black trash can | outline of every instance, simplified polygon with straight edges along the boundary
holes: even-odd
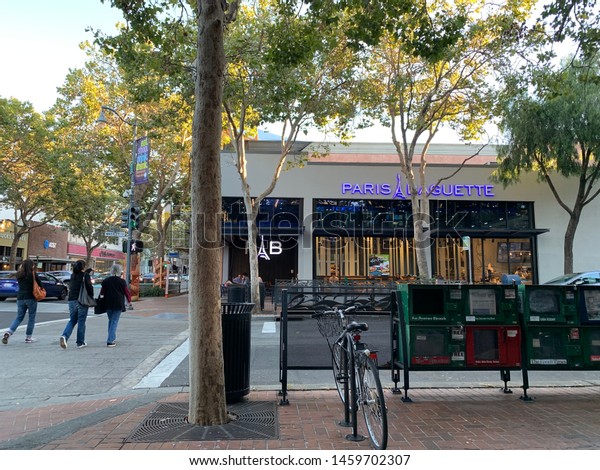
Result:
[[[260,304],[260,309],[261,311],[264,310],[265,301],[266,295],[266,288],[264,282],[260,282],[259,284]]]
[[[246,287],[243,285],[238,285],[234,284],[227,287],[227,302],[231,304],[236,303],[244,303],[246,300]]]
[[[251,341],[251,313],[254,307],[254,303],[222,303],[222,327],[223,349],[226,402],[229,404],[241,401],[250,392],[250,363]]]

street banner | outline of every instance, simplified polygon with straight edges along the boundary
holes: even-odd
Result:
[[[136,148],[136,155],[134,173],[134,181],[135,185],[148,183],[149,167],[149,159],[150,145],[148,137],[143,137],[136,140],[135,146]]]

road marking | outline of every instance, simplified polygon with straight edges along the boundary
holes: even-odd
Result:
[[[275,322],[265,322],[263,325],[262,332],[263,334],[268,333],[266,334],[276,333],[276,326]]]
[[[189,339],[186,339],[182,344],[171,353],[162,361],[136,385],[132,388],[158,388],[173,372],[179,365],[189,354]]]

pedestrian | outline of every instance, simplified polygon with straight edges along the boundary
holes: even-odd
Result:
[[[245,271],[234,278],[232,281],[235,284],[241,285],[245,285],[248,284],[248,275]]]
[[[27,259],[22,262],[17,272],[16,277],[18,282],[17,305],[17,316],[3,336],[2,343],[7,344],[10,337],[22,322],[28,311],[28,320],[26,330],[25,343],[31,344],[37,340],[32,337],[35,324],[35,320],[38,303],[33,294],[33,286],[34,278],[39,287],[43,287],[41,280],[35,271],[34,264],[31,259]]]
[[[94,292],[89,273],[84,272],[85,262],[80,260],[74,264],[70,282],[68,301],[68,305],[70,314],[70,318],[59,340],[61,348],[66,349],[68,345],[68,341],[76,325],[77,325],[77,331],[76,340],[77,348],[81,349],[87,346],[85,339],[86,321],[89,307],[83,305],[78,302],[79,295],[82,288],[86,289],[90,296],[94,297]]]
[[[124,279],[121,278],[123,267],[119,264],[114,264],[111,268],[109,277],[103,280],[101,285],[100,296],[104,298],[104,302],[106,307],[108,320],[108,326],[107,347],[111,348],[116,346],[116,333],[121,313],[126,310],[125,299],[129,305],[131,301],[131,294]]]

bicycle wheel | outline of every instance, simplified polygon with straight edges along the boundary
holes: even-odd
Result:
[[[360,403],[371,442],[374,448],[378,450],[386,450],[388,437],[387,410],[377,367],[374,360],[363,353],[361,359],[356,361],[357,367],[357,381],[359,381],[358,388],[360,392]]]
[[[335,384],[342,403],[345,403],[344,388],[348,380],[347,373],[347,368],[344,363],[346,356],[342,346],[339,342],[334,342],[332,349],[332,367]]]

